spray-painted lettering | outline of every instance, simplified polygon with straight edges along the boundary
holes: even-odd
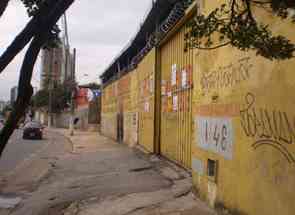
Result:
[[[292,117],[285,112],[278,110],[270,110],[263,108],[258,108],[255,106],[256,98],[252,93],[248,93],[245,98],[245,102],[244,107],[240,112],[241,121],[241,125],[246,135],[255,139],[255,143],[251,146],[256,149],[262,146],[270,146],[277,150],[284,155],[287,160],[291,163],[295,163],[295,159],[293,155],[289,151],[287,147],[291,144],[295,144],[295,117]]]
[[[224,67],[219,67],[218,70],[207,73],[203,73],[201,79],[201,86],[202,90],[206,93],[213,89],[220,89],[225,88],[232,87],[250,78],[250,71],[253,66],[250,62],[250,58],[248,56],[247,58],[243,58],[241,59],[235,64],[232,63]]]

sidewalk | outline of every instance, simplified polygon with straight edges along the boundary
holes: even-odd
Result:
[[[72,203],[64,212],[65,215],[94,215],[98,214],[107,215],[182,215],[205,215],[214,214],[214,211],[210,209],[202,202],[193,196],[191,190],[192,187],[190,175],[180,168],[173,164],[154,156],[148,156],[134,149],[133,155],[147,162],[144,166],[128,170],[131,171],[144,171],[149,172],[153,171],[157,174],[166,179],[170,184],[169,186],[150,192],[139,192],[123,195],[117,194],[109,196],[105,198],[92,198]],[[69,137],[67,131],[63,131],[63,135],[66,135],[72,141],[74,153],[85,153],[120,150],[127,148],[127,146],[118,144],[96,133],[90,132],[76,132],[74,137]]]
[[[56,129],[50,131],[56,138],[63,139],[64,142],[71,142],[71,150],[66,153],[58,153],[57,158],[51,165],[47,173],[33,190],[27,190],[27,193],[22,193],[23,200],[20,205],[9,213],[12,215],[86,215],[153,215],[210,215],[215,213],[210,209],[202,202],[195,198],[191,191],[192,186],[190,175],[182,169],[164,160],[154,156],[147,155],[135,149],[130,148],[123,144],[118,144],[113,141],[94,132],[85,132],[75,131],[75,136],[70,137],[67,130]]]

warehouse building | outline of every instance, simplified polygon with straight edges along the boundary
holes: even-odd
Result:
[[[103,85],[102,92],[102,134],[131,146],[138,145],[146,152],[158,154],[182,166],[192,173],[194,186],[201,198],[207,201],[212,207],[218,205],[243,214],[256,215],[266,214],[271,215],[283,214],[290,215],[295,211],[293,186],[295,187],[295,119],[292,115],[295,103],[294,58],[282,61],[271,61],[259,56],[253,51],[243,52],[229,46],[208,51],[193,49],[185,51],[184,37],[188,29],[187,23],[198,13],[208,14],[226,1],[200,0],[190,2],[158,0],[154,4],[136,36],[106,70],[101,77]],[[286,35],[295,44],[295,37],[291,30],[294,24],[279,19],[261,8],[256,8],[254,12],[258,19],[269,25],[274,34]]]

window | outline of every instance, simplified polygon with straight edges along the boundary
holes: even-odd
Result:
[[[217,171],[218,161],[210,159],[208,159],[207,166],[207,174],[210,180],[213,180],[215,183],[217,180]]]

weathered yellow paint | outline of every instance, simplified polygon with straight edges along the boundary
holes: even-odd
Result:
[[[206,123],[200,124],[196,123],[193,137],[192,158],[196,163],[193,167],[193,176],[194,184],[201,196],[212,204],[220,202],[230,209],[235,209],[250,215],[259,215],[263,214],[272,215],[293,215],[295,210],[294,200],[295,196],[295,116],[294,112],[295,98],[294,94],[295,86],[294,59],[282,61],[270,61],[264,58],[256,56],[254,52],[241,52],[232,47],[225,47],[212,51],[195,51],[193,104],[194,108],[194,121],[199,122],[207,122],[208,129],[206,134]],[[295,43],[294,25],[275,17],[261,9],[255,8],[255,15],[265,23],[270,25],[275,34],[282,34],[288,37]],[[216,178],[209,177],[207,169],[208,159],[219,161]],[[219,5],[224,1],[206,0],[204,4],[204,9],[207,13]],[[202,136],[204,140],[207,134],[207,144],[214,148],[216,144],[222,150],[218,152],[209,149],[205,149],[200,146]],[[229,147],[232,138],[232,158],[226,157]],[[224,121],[231,123],[232,129]]]
[[[138,115],[137,111],[138,99],[138,81],[136,70],[133,70],[122,76],[118,81],[118,114],[123,117],[123,142],[129,145],[129,146],[133,146],[137,144],[138,134]]]
[[[127,90],[125,95],[121,96],[125,101],[124,100],[125,107],[123,108],[124,120],[124,142],[130,146],[135,146],[138,142],[138,75],[136,70],[133,70],[127,74],[122,78],[128,79],[128,82],[125,82],[130,86],[124,86]]]
[[[155,137],[154,133],[155,129],[154,125],[155,117],[155,71],[156,53],[155,49],[152,49],[139,64],[137,69],[139,85],[139,126],[139,144],[144,147],[147,151],[151,152],[155,152],[154,141],[154,137]]]
[[[102,96],[101,100],[102,104],[101,117],[101,131],[104,135],[109,137],[113,139],[117,139],[117,116],[118,110],[117,89],[117,81],[116,81],[103,88],[102,92]]]
[[[103,89],[102,94],[102,121],[101,130],[103,134],[114,139],[118,140],[119,119],[122,118],[123,142],[131,146],[137,145],[138,139],[138,75],[135,69],[109,84]]]
[[[184,51],[184,36],[187,28],[184,26],[178,26],[178,28],[173,35],[169,36],[169,40],[165,41],[160,48],[161,78],[162,91],[161,104],[161,144],[160,142],[161,150],[161,154],[187,168],[191,168],[191,151],[192,129],[192,92],[193,84],[192,86],[193,53],[191,50],[187,52]]]

